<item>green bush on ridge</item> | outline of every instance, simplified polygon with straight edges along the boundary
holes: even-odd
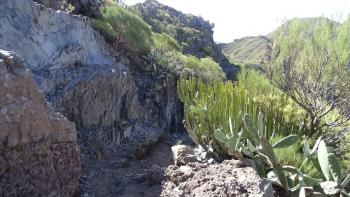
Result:
[[[90,24],[91,22],[91,26],[103,36],[108,43],[114,43],[117,39],[117,32],[115,32],[112,26],[108,23],[102,20],[98,19],[91,19]]]
[[[103,36],[107,42],[119,47],[128,49],[139,57],[145,56],[148,61],[146,64],[152,64],[141,68],[146,71],[173,73],[187,77],[194,76],[206,81],[225,80],[225,75],[219,65],[209,57],[203,58],[199,58],[181,53],[181,46],[173,37],[165,33],[154,33],[146,23],[134,13],[119,6],[114,6],[110,5],[100,9],[101,18],[97,19],[91,19],[91,26]]]
[[[195,77],[202,80],[207,82],[212,81],[221,81],[226,80],[225,74],[219,65],[213,59],[209,57],[203,58],[198,58],[194,56],[189,55],[185,55],[178,51],[177,43],[172,42],[170,38],[170,44],[165,42],[160,46],[156,43],[159,41],[155,41],[155,45],[151,50],[150,54],[147,55],[147,59],[153,64],[154,71],[159,70],[163,70],[167,73],[173,73],[177,75],[182,76],[186,78]]]
[[[225,79],[225,75],[218,63],[216,63],[213,59],[209,57],[203,58],[198,58],[194,56],[188,55],[186,58],[184,67],[184,71],[183,71],[187,77],[196,77],[203,80],[208,82],[210,81],[214,81],[218,80],[221,81]]]
[[[109,5],[111,6],[102,7],[100,10],[101,18],[92,20],[91,23],[92,27],[101,33],[105,37],[106,41],[113,44],[117,46],[121,46],[126,48],[132,52],[141,55],[148,54],[153,43],[151,27],[146,23],[137,15],[121,7],[116,5],[115,6]]]
[[[176,40],[171,36],[165,33],[153,33],[153,41],[154,45],[153,47],[160,50],[165,51],[174,51],[172,50],[180,51],[181,49],[181,48],[177,40]]]

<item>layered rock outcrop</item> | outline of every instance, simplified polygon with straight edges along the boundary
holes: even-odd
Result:
[[[14,51],[23,58],[29,67],[34,71],[43,70],[51,73],[71,65],[110,65],[114,64],[114,60],[110,53],[107,45],[104,41],[102,37],[92,30],[89,25],[88,18],[75,15],[70,15],[63,11],[58,11],[51,9],[47,9],[42,5],[37,4],[30,0],[0,0],[0,44],[3,49],[8,49]]]
[[[25,65],[22,59],[13,53],[0,50],[0,196],[72,196],[76,192],[80,171],[80,156],[76,141],[76,132],[74,124],[60,114],[55,112],[51,106],[45,101],[44,96],[39,90],[36,83],[33,79],[31,72]]]
[[[108,146],[109,142],[113,144],[130,144],[130,149],[145,143],[150,143],[159,138],[165,131],[174,130],[181,128],[182,112],[182,107],[176,93],[176,77],[156,76],[145,73],[141,73],[135,69],[131,69],[119,63],[118,49],[111,48],[98,33],[91,29],[88,17],[72,15],[60,10],[49,9],[30,0],[0,0],[0,47],[6,50],[14,51],[22,57],[33,72],[40,89],[45,93],[47,99],[53,106],[70,120],[76,123],[79,139],[85,146]]]

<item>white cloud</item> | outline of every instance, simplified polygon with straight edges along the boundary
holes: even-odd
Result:
[[[219,42],[229,42],[241,37],[247,36],[264,35],[272,31],[286,20],[295,17],[308,17],[325,16],[331,18],[339,19],[341,16],[346,17],[350,12],[350,0],[217,0],[213,1],[205,0],[159,0],[159,2],[170,6],[183,12],[201,16],[205,19],[215,23],[214,34],[214,39]],[[141,0],[126,0],[127,4],[131,5],[143,1]]]

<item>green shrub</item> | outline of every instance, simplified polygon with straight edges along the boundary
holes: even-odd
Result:
[[[108,23],[102,20],[96,19],[91,19],[90,23],[91,23],[92,28],[93,28],[101,34],[105,39],[108,43],[112,43],[116,41],[117,39],[117,34],[114,30],[112,26]]]
[[[181,49],[179,43],[174,38],[169,35],[165,33],[153,33],[153,38],[154,48],[164,51],[171,51],[175,50],[180,51]]]
[[[156,48],[152,48],[151,51],[146,57],[148,64],[151,64],[153,69],[153,73],[157,74],[161,73],[170,74],[180,75],[181,74],[181,70],[183,70],[183,66],[185,61],[186,56],[179,52],[175,50],[167,51]]]
[[[283,26],[273,34],[273,45],[271,55],[271,59],[265,66],[269,78],[273,81],[274,85],[282,90],[288,95],[297,103],[308,112],[310,128],[308,135],[310,137],[316,137],[322,135],[327,131],[340,128],[349,124],[350,112],[349,108],[350,104],[349,100],[350,84],[349,80],[343,80],[349,77],[350,45],[350,18],[342,24],[330,20],[326,18],[316,18],[310,21],[303,19],[296,19],[289,22],[288,25]]]
[[[309,129],[306,133],[308,137],[316,138],[321,135],[325,136],[325,141],[336,149],[336,154],[341,155],[350,151],[344,132],[349,127],[350,109],[349,95],[350,85],[349,80],[343,80],[349,77],[350,43],[350,18],[341,24],[323,17],[311,19],[293,19],[273,33],[273,44],[270,62],[265,64],[266,73],[272,81],[275,86],[284,91],[289,97],[293,99],[294,103],[298,103],[299,108],[303,108],[308,120],[307,124]]]
[[[261,71],[246,67],[243,67],[237,76],[238,80],[238,84],[244,88],[251,99],[256,103],[262,107],[265,115],[266,116],[274,115],[270,119],[276,122],[287,122],[288,124],[282,128],[276,128],[278,131],[274,131],[281,135],[287,135],[293,132],[299,134],[300,136],[307,134],[309,126],[308,123],[309,122],[307,114],[305,110],[292,100],[289,96],[285,94],[279,89],[273,86],[268,78]],[[290,127],[286,127],[287,125]]]
[[[180,52],[175,50],[167,51],[159,49],[152,49],[150,53],[147,58],[153,65],[154,70],[164,71],[167,73],[173,73],[186,78],[194,77],[206,82],[215,81],[222,81],[226,79],[224,73],[218,63],[217,63],[210,58],[202,58],[200,59],[193,56],[185,55]]]
[[[194,56],[189,55],[188,57],[187,55],[186,61],[184,67],[184,71],[186,75],[187,73],[187,77],[196,77],[202,80],[207,82],[211,81],[215,81],[217,80],[221,81],[225,79],[225,75],[218,63],[215,62],[212,58],[208,57],[204,58],[200,58],[200,59]]]
[[[108,6],[107,7],[103,7],[100,11],[102,18],[101,20],[109,24],[112,28],[116,34],[115,39],[115,44],[124,46],[130,51],[141,55],[146,54],[149,52],[153,42],[152,37],[152,32],[150,26],[146,23],[139,17],[135,14],[119,6]],[[111,35],[115,35],[112,33],[110,33],[110,27],[104,24],[101,25],[105,31],[107,29],[110,34],[104,34],[108,36],[105,40],[109,40]]]
[[[267,79],[260,69],[259,71],[257,66],[256,70],[253,66],[252,68],[248,66],[245,65],[241,67],[239,72],[237,76],[237,79],[240,85],[244,86],[252,95],[256,96],[268,94],[281,94],[281,91],[277,88],[273,86],[268,78]]]

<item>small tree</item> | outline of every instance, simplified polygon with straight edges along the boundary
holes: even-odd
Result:
[[[350,88],[349,71],[350,49],[350,18],[342,24],[340,24],[325,18],[318,18],[310,21],[299,19],[295,19],[279,29],[273,36],[273,47],[271,57],[271,61],[265,65],[269,77],[272,81],[274,85],[281,89],[303,108],[306,110],[310,119],[310,130],[307,135],[310,137],[320,131],[333,127],[338,127],[344,125],[350,118]]]

